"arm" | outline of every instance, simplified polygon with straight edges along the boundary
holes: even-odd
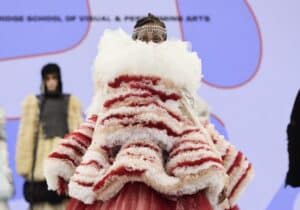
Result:
[[[69,195],[72,197],[82,201],[87,204],[92,204],[96,200],[97,194],[94,190],[94,187],[98,177],[104,175],[110,165],[108,157],[107,151],[100,146],[99,141],[93,141],[93,142],[88,149],[82,159],[80,165],[76,168],[75,172],[70,181],[69,186]],[[99,139],[95,134],[95,140]],[[99,133],[99,131],[94,131]]]
[[[227,184],[225,195],[229,202],[231,208],[235,206],[238,198],[241,194],[253,176],[253,168],[251,164],[247,159],[243,153],[238,150],[232,145],[227,141],[225,140],[223,136],[219,134],[212,124],[207,123],[205,126],[209,133],[217,149],[220,153],[222,157],[223,163],[229,177],[229,180]]]
[[[74,131],[61,140],[59,145],[48,157],[44,165],[44,174],[46,178],[49,189],[58,191],[60,193],[65,193],[67,190],[67,184],[74,173],[76,167],[80,164],[82,157],[85,153],[87,149],[90,145],[94,129],[97,119],[97,115],[91,115],[86,121],[79,126],[79,128]]]
[[[20,175],[24,177],[28,177],[31,169],[33,149],[34,140],[37,126],[39,113],[38,102],[37,98],[34,96],[28,96],[22,104],[22,111],[20,123],[19,127],[17,143],[16,148],[16,167],[17,171]]]
[[[224,197],[219,200],[228,200],[229,202],[230,208],[234,208],[236,204],[237,199],[240,195],[253,176],[253,169],[251,164],[247,159],[243,153],[238,150],[226,140],[225,140],[223,136],[218,133],[213,124],[209,123],[209,112],[207,104],[202,99],[194,98],[195,104],[193,107],[195,112],[198,116],[199,120],[204,126],[207,130],[217,150],[221,155],[224,167],[229,178],[226,184],[226,188],[223,195]]]
[[[225,198],[223,198],[224,190],[226,188],[228,181],[228,176],[226,172],[226,168],[224,167],[222,158],[221,154],[218,150],[215,145],[212,137],[205,127],[205,122],[207,122],[209,114],[207,105],[205,102],[201,104],[201,101],[194,97],[188,97],[191,95],[188,93],[183,93],[182,104],[186,114],[187,114],[194,124],[200,131],[198,133],[198,137],[194,136],[185,140],[180,143],[180,147],[186,148],[188,154],[190,149],[195,150],[190,154],[197,154],[198,157],[200,157],[199,166],[200,176],[202,176],[201,181],[199,176],[197,182],[200,183],[205,183],[205,185],[201,184],[206,188],[206,195],[210,202],[213,206],[219,209],[224,209],[228,207],[228,200]],[[193,141],[192,145],[188,145],[191,140]],[[186,160],[193,160],[192,156]]]

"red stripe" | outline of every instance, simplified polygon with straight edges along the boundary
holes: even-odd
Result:
[[[201,150],[211,151],[212,150],[204,146],[200,146],[198,147],[190,147],[182,149],[177,149],[179,150],[173,151],[171,152],[169,158],[174,158],[172,157],[176,156],[181,153],[188,152],[196,151]]]
[[[144,90],[148,91],[154,95],[160,96],[159,97],[160,99],[165,102],[167,100],[175,100],[175,101],[180,99],[181,97],[181,96],[175,93],[168,94],[164,92],[163,91],[157,90],[149,86],[137,83],[133,84],[130,84],[130,87],[134,89]]]
[[[161,151],[159,150],[161,149],[157,148],[156,147],[149,144],[137,142],[135,143],[131,143],[124,148],[127,149],[125,148],[136,147],[146,147],[151,149],[157,152]]]
[[[89,165],[93,165],[97,167],[97,169],[99,169],[103,168],[103,166],[95,160],[89,160],[91,161],[81,163],[80,165],[85,166]]]
[[[77,155],[82,156],[83,154],[83,153],[79,147],[68,143],[62,143],[61,145],[68,148],[72,149]]]
[[[250,163],[249,165],[245,172],[241,177],[237,183],[232,190],[229,197],[230,198],[232,197],[239,186],[242,182],[247,176],[249,171],[252,167],[252,166]]]
[[[109,120],[115,118],[121,120],[125,118],[133,118],[138,115],[139,115],[139,113],[129,114],[130,113],[126,114],[121,114],[115,113],[117,114],[112,114],[108,116],[107,116],[101,120],[101,124],[103,125],[106,120]],[[170,116],[174,118],[178,121],[180,121],[180,118],[179,117],[175,117],[175,116],[169,113],[168,113]]]
[[[109,154],[111,148],[110,148],[106,145],[102,145],[101,148],[102,149],[108,154]]]
[[[73,182],[75,182],[80,185],[86,187],[92,187],[94,183],[92,182],[85,182],[76,180]]]
[[[228,155],[230,150],[228,149],[230,148],[227,148],[224,155],[222,157],[223,162],[224,161]]]
[[[66,193],[67,187],[67,183],[60,175],[58,178],[58,188],[57,193],[60,195],[62,195]]]
[[[197,129],[193,128],[195,129],[188,129],[182,132],[181,135],[181,136],[189,134],[193,132],[199,132],[200,130],[201,129]]]
[[[86,148],[90,145],[91,141],[91,138],[80,132],[73,132],[65,136],[65,139],[71,138],[76,140],[79,144],[85,148]]]
[[[132,118],[138,114],[112,114],[106,117],[101,120],[101,124],[103,125],[105,121],[113,118],[120,119],[120,120],[126,118]]]
[[[103,187],[108,179],[113,176],[140,176],[146,171],[144,170],[134,169],[126,167],[123,166],[123,167],[118,168],[112,171],[104,177],[94,186],[93,190],[96,191]]]
[[[54,158],[63,160],[67,160],[69,161],[75,166],[77,165],[75,161],[76,160],[73,160],[70,156],[66,154],[62,154],[57,152],[54,152],[49,155],[50,158]]]
[[[91,142],[91,137],[88,136],[80,132],[73,132],[71,135],[78,139],[88,143],[89,145]]]
[[[189,161],[189,160],[177,163],[174,167],[170,168],[169,172],[173,175],[173,171],[177,168],[182,167],[186,167],[199,166],[203,164],[204,163],[209,162],[213,162],[220,163],[221,165],[222,161],[220,159],[211,157],[205,157],[207,158],[196,159],[198,160],[193,160]]]
[[[88,120],[93,121],[95,123],[97,121],[98,117],[97,115],[92,115],[92,116],[88,118]]]
[[[231,174],[231,173],[235,167],[239,167],[241,163],[243,156],[243,154],[239,151],[235,159],[235,160],[229,169],[228,168],[227,174]]]
[[[81,146],[86,149],[87,149],[89,145],[86,144],[86,143],[79,141],[81,140],[73,139],[74,140]]]
[[[95,126],[83,124],[79,126],[81,127],[79,128],[83,129],[87,129],[93,132],[95,128],[93,127]]]
[[[183,136],[192,132],[199,131],[199,129],[188,129],[184,131],[181,133],[177,133],[174,131],[163,122],[161,121],[157,122],[153,122],[149,121],[151,122],[139,122],[127,123],[123,123],[121,122],[120,124],[126,127],[128,126],[132,126],[141,125],[144,127],[150,128],[154,128],[160,130],[165,130],[167,133],[167,135],[175,137],[179,137]]]
[[[127,106],[134,107],[140,107],[145,106],[154,105],[166,111],[167,111],[168,114],[175,119],[180,122],[183,120],[179,117],[179,116],[175,114],[171,111],[169,110],[165,107],[159,104],[159,103],[155,101],[151,101],[146,103],[137,102],[133,102]]]
[[[156,85],[160,79],[159,77],[150,76],[136,75],[122,75],[114,79],[114,81],[109,83],[108,85],[113,88],[118,88],[123,83],[128,83],[132,81],[136,81],[136,82],[140,81],[144,82],[142,81],[150,82],[154,85]]]
[[[130,97],[140,97],[144,98],[152,96],[153,95],[149,93],[145,93],[139,94],[130,93],[128,94],[122,95],[108,100],[106,101],[105,102],[103,106],[107,108],[111,107],[114,104],[118,102],[121,102]]]
[[[190,139],[184,139],[186,140],[182,140],[174,144],[171,150],[172,153],[175,149],[176,149],[181,145],[187,143],[200,144],[205,145],[209,145],[208,143],[201,140],[194,139],[196,140]]]

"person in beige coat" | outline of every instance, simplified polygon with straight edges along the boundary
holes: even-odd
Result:
[[[60,70],[58,64],[46,64],[42,70],[42,93],[36,96],[32,95],[26,97],[22,105],[22,113],[19,130],[16,153],[16,163],[17,171],[25,180],[23,188],[24,197],[30,205],[30,209],[35,210],[55,209],[59,210],[64,208],[66,197],[60,196],[54,192],[48,190],[43,171],[43,164],[48,155],[59,143],[59,139],[71,131],[77,128],[82,120],[81,106],[79,102],[74,96],[67,94],[63,94],[62,89],[62,84]]]

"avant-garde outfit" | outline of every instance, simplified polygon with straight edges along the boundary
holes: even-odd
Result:
[[[9,169],[8,158],[7,149],[7,145],[5,139],[5,130],[4,126],[5,122],[5,118],[3,110],[0,107],[0,210],[4,210],[8,209],[7,202],[8,199],[12,196],[13,192],[13,184],[11,170]]]
[[[68,133],[75,130],[79,126],[82,121],[82,117],[81,106],[78,100],[74,96],[60,93],[52,95],[44,94],[36,96],[28,96],[24,101],[22,107],[22,114],[20,123],[16,153],[16,167],[19,174],[25,178],[25,182],[23,190],[24,196],[34,210],[39,209],[45,210],[46,209],[65,209],[66,197],[57,195],[57,193],[48,190],[43,171],[44,160],[45,160],[53,149],[59,144],[59,140]]]
[[[195,53],[188,51],[186,43],[181,41],[167,41],[159,44],[134,41],[122,30],[105,32],[99,47],[100,54],[96,57],[95,68],[95,93],[87,120],[76,130],[63,139],[59,147],[50,154],[45,167],[45,174],[49,188],[62,193],[67,193],[74,198],[67,206],[67,210],[84,209],[119,210],[182,209],[189,210],[228,209],[234,206],[239,195],[252,176],[252,167],[245,156],[223,138],[208,121],[199,120],[195,107],[190,98],[194,96],[201,78],[200,60]]]
[[[289,185],[295,187],[299,187],[300,185],[300,152],[299,154],[300,148],[300,91],[299,91],[296,98],[292,111],[290,121],[287,128],[288,143],[289,163],[289,170],[287,174],[286,181],[286,185]]]

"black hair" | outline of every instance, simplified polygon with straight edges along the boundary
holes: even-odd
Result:
[[[60,67],[55,63],[49,63],[42,67],[41,75],[42,77],[42,88],[44,91],[42,92],[46,95],[49,94],[49,93],[46,86],[45,81],[47,77],[47,75],[51,74],[55,74],[57,77],[58,82],[58,86],[56,92],[56,94],[61,95],[62,93],[62,82],[61,78]]]

